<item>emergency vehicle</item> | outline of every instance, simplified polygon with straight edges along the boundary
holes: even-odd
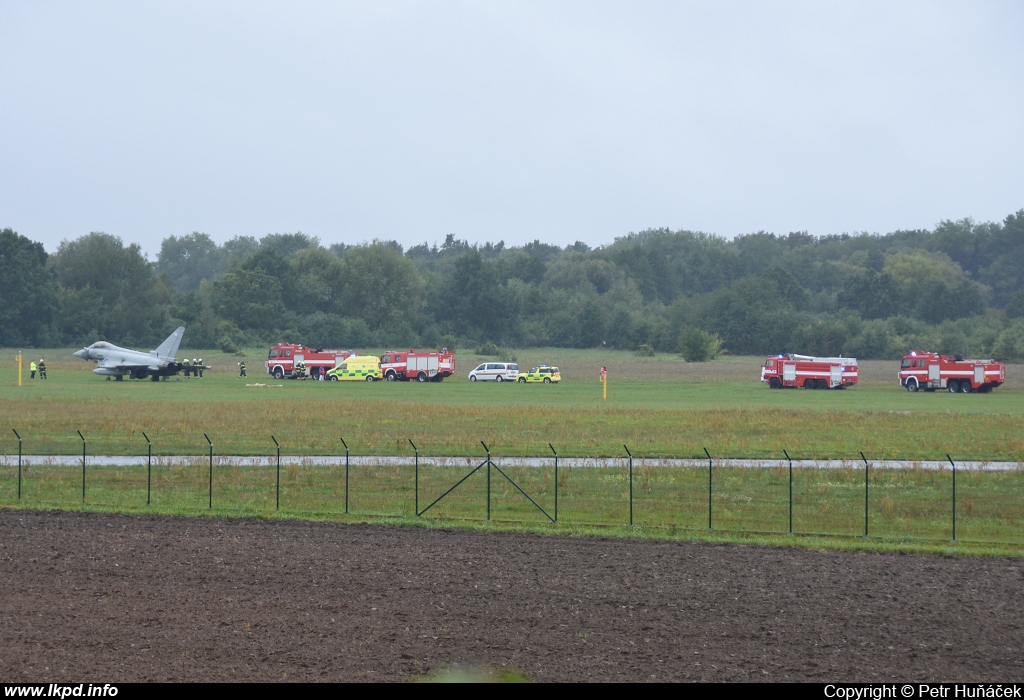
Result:
[[[414,379],[420,382],[432,381],[439,382],[455,373],[455,360],[454,353],[443,347],[440,351],[417,351],[413,349],[406,351],[387,350],[380,358],[380,368],[384,378],[389,381],[406,381]]]
[[[541,382],[545,384],[557,383],[561,380],[559,368],[542,364],[529,370],[527,373],[520,373],[518,376],[518,383],[536,383]]]
[[[371,355],[351,355],[336,367],[327,372],[327,379],[331,381],[363,381],[372,382],[382,378],[379,363],[379,358]]]
[[[766,359],[761,371],[761,381],[767,383],[772,389],[801,387],[809,389],[844,389],[857,383],[858,379],[858,364],[856,358],[830,357],[817,357],[794,354],[781,354]]]
[[[270,348],[266,365],[268,373],[278,379],[299,377],[295,369],[296,363],[303,363],[305,367],[305,376],[312,376],[315,367],[318,372],[324,372],[333,368],[352,355],[352,351],[314,349],[305,346],[281,342]]]
[[[1005,364],[991,359],[964,359],[958,354],[952,358],[932,352],[913,351],[902,358],[898,381],[911,392],[945,389],[952,393],[967,393],[978,392],[987,393],[999,386],[1005,381]]]

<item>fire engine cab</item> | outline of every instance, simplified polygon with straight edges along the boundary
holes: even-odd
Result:
[[[278,379],[289,378],[296,378],[301,375],[312,376],[316,373],[325,373],[339,364],[352,355],[353,351],[327,350],[282,342],[277,344],[270,348],[266,365],[268,373]],[[300,363],[305,367],[304,373],[296,372],[295,366]]]
[[[828,357],[817,357],[794,354],[781,354],[766,359],[761,371],[761,381],[767,383],[772,389],[801,387],[809,389],[844,389],[857,383],[858,379],[858,366],[856,358]]]
[[[455,373],[455,360],[454,353],[443,347],[440,351],[423,352],[412,349],[405,351],[386,350],[380,360],[380,369],[386,381],[406,381],[414,379],[420,382],[432,381],[439,382]]]
[[[932,352],[913,351],[902,358],[898,381],[911,392],[945,389],[952,393],[967,393],[978,392],[987,393],[999,386],[1005,381],[1005,364],[991,359],[963,359],[959,354],[951,357]]]

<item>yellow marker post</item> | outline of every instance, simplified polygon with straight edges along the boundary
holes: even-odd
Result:
[[[22,385],[22,353],[19,351],[16,356],[18,368],[18,386],[21,387]]]
[[[607,401],[607,373],[606,368],[602,368],[600,375],[600,380],[603,386],[603,401]]]

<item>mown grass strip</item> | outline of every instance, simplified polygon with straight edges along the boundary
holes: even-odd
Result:
[[[559,524],[554,526],[505,479],[491,478],[492,520],[504,527],[559,531],[565,528],[623,528],[629,523],[628,472],[625,468],[562,467],[559,471]],[[885,543],[936,543],[952,538],[952,475],[949,470],[876,470],[870,474],[870,539]],[[146,506],[146,467],[89,467],[85,507],[138,512],[208,514],[208,464],[199,456],[189,464],[153,466],[150,508]],[[788,470],[781,468],[716,467],[712,500],[714,535],[784,537],[788,530],[789,496]],[[1024,511],[1021,507],[1024,471],[959,473],[957,487],[957,534],[959,545],[1015,547],[1024,545]],[[641,467],[634,469],[634,520],[643,531],[671,536],[706,533],[708,488],[705,469],[688,467]],[[864,472],[859,468],[840,469],[799,469],[794,473],[793,496],[794,534],[850,539],[863,534]],[[414,473],[412,465],[352,466],[349,477],[350,510],[354,518],[414,519]],[[294,462],[282,466],[280,514],[290,517],[344,519],[344,466],[315,466]],[[212,513],[268,517],[276,514],[276,466],[216,466],[214,476]],[[0,502],[10,506],[75,508],[81,506],[79,465],[31,465],[23,469],[22,500],[16,500],[16,467],[0,468]],[[444,499],[421,520],[469,524],[485,521],[487,504],[485,471],[479,472]],[[548,511],[553,513],[554,469],[527,467],[502,467],[509,477]],[[464,475],[467,469],[420,465],[420,503],[431,502]]]

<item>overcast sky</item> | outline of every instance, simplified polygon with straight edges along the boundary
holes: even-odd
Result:
[[[100,230],[140,244],[154,259],[163,238],[201,230],[220,243],[234,236],[303,231],[325,244],[393,238],[406,246],[443,241],[447,232],[473,242],[609,244],[615,237],[652,227],[698,230],[728,237],[758,230],[822,234],[932,227],[943,219],[1001,220],[1024,204],[1024,3],[975,1],[641,2],[564,1],[373,2],[53,2],[0,2],[0,228],[10,227],[54,251],[60,241]]]

